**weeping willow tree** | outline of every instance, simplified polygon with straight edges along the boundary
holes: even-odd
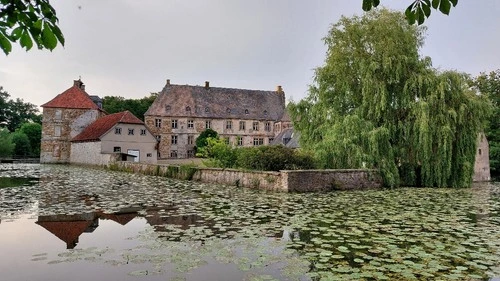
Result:
[[[342,17],[339,22],[333,25],[324,40],[327,46],[327,55],[324,65],[315,70],[314,84],[310,86],[309,94],[303,101],[289,105],[295,128],[301,132],[301,145],[306,149],[314,151],[323,168],[375,168],[381,170],[386,186],[404,185],[441,187],[445,186],[462,187],[469,186],[472,179],[477,137],[489,108],[487,100],[473,92],[468,75],[451,71],[440,72],[434,69],[429,58],[420,56],[419,51],[424,42],[425,27],[409,25],[401,13],[383,9],[368,13],[360,17]]]

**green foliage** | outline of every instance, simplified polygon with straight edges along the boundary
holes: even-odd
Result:
[[[14,143],[12,142],[12,138],[8,130],[6,129],[0,128],[0,157],[11,157],[14,150]]]
[[[38,157],[40,154],[41,137],[42,131],[42,127],[40,124],[36,123],[25,123],[20,127],[19,131],[23,133],[28,137],[30,145],[31,156]]]
[[[2,86],[0,86],[0,127],[6,127],[12,132],[19,128],[23,123],[30,122],[36,122],[41,123],[41,118],[36,105],[29,103],[24,102],[22,99],[18,98],[14,100],[10,98],[8,92],[4,91]]]
[[[482,129],[483,121],[488,113],[489,105],[486,99],[471,90],[470,79],[467,75],[451,71],[439,72],[432,67],[430,58],[420,58],[419,49],[424,41],[424,28],[408,24],[401,13],[383,9],[368,13],[361,17],[343,18],[333,26],[324,40],[328,48],[325,65],[316,69],[314,81],[307,98],[289,106],[295,127],[301,134],[301,145],[308,150],[314,151],[322,168],[376,168],[381,170],[386,186],[406,185],[429,186],[469,186],[472,179],[477,135]]]
[[[19,42],[20,45],[28,51],[33,47],[34,42],[39,49],[47,49],[52,50],[59,44],[64,45],[65,41],[64,37],[58,26],[58,20],[55,9],[50,5],[49,0],[0,0],[0,49],[7,55],[12,51],[12,43]]]
[[[209,157],[211,156],[209,152],[210,151],[205,151],[204,149],[208,144],[208,138],[217,139],[219,138],[218,133],[214,130],[209,128],[209,129],[204,130],[197,138],[195,142],[197,151],[197,156],[202,157]]]
[[[110,114],[120,112],[127,110],[134,114],[135,116],[144,121],[144,115],[154,101],[158,95],[157,93],[152,93],[148,96],[144,97],[140,99],[126,99],[120,96],[106,96],[102,99],[103,109]]]
[[[456,7],[458,0],[415,0],[409,5],[405,11],[405,15],[407,20],[409,24],[414,24],[417,22],[419,26],[424,23],[425,19],[430,17],[432,9],[438,10],[444,14],[449,15],[451,7]],[[377,7],[380,3],[380,0],[363,0],[362,7],[364,11],[370,11],[373,7]]]
[[[27,135],[22,132],[18,130],[17,132],[12,133],[12,141],[15,145],[13,153],[15,156],[19,156],[26,157],[31,156],[31,147],[29,139]]]
[[[310,169],[315,168],[315,161],[312,155],[291,149],[281,145],[273,146],[262,146],[234,148],[227,144],[223,138],[218,139],[208,138],[208,144],[203,150],[205,153],[208,149],[207,157],[211,159],[207,165],[224,168],[237,168],[253,170],[272,171],[306,169]]]
[[[478,76],[475,80],[475,85],[481,93],[487,96],[492,103],[493,107],[493,111],[488,120],[485,130],[486,135],[489,142],[490,166],[492,178],[500,178],[500,106],[500,68],[498,70],[490,72],[489,74],[484,73]]]

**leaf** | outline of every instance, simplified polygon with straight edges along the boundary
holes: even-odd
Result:
[[[427,18],[431,15],[431,9],[430,2],[427,0],[426,3],[422,3],[421,7],[424,13]]]
[[[434,9],[438,9],[440,1],[441,0],[433,0],[432,2],[432,6]]]
[[[413,10],[412,9],[412,5],[411,5],[406,9],[405,13],[407,20],[410,25],[412,25],[414,24],[416,19],[415,18],[416,15],[415,14]]]
[[[451,5],[450,0],[441,0],[440,4],[439,9],[443,14],[449,15],[450,9],[451,9]]]
[[[425,14],[423,10],[421,9],[423,8],[419,8],[417,9],[418,25],[419,25],[423,24],[425,20]]]
[[[42,40],[43,46],[49,49],[49,50],[53,50],[57,45],[57,39],[52,30],[50,27],[50,25],[46,23],[44,26],[42,33]]]
[[[0,32],[0,47],[4,52],[7,55],[11,52],[12,48],[11,42],[10,41],[4,34]]]
[[[453,7],[456,7],[457,3],[458,5],[458,0],[450,0],[450,1],[453,5]]]
[[[64,46],[65,42],[65,39],[63,34],[59,27],[56,25],[51,25],[52,30],[54,34],[57,38],[60,43]]]
[[[13,41],[17,41],[22,35],[23,31],[23,28],[20,26],[16,28],[12,31],[11,36]]]
[[[373,5],[372,0],[363,0],[362,7],[363,10],[366,11],[370,11]]]
[[[29,51],[32,47],[33,46],[33,42],[29,33],[25,30],[22,35],[21,37],[20,44],[21,46],[26,48],[27,51]]]

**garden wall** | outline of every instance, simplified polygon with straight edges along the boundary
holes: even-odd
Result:
[[[174,166],[149,164],[129,162],[118,162],[107,167],[113,170],[116,170],[169,177],[178,179],[199,181],[208,183],[232,185],[251,188],[256,188],[275,191],[292,192],[307,192],[337,190],[352,190],[374,188],[378,188],[382,186],[382,179],[376,170],[289,170],[277,172],[255,171],[248,171],[232,169],[208,168],[200,168],[189,166]]]

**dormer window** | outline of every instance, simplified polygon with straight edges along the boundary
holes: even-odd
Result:
[[[165,108],[166,111],[170,111],[171,110],[171,106],[170,105],[166,105]]]
[[[267,110],[264,110],[264,116],[267,116],[268,113]]]
[[[245,114],[249,114],[249,113],[248,109],[245,109]]]
[[[231,113],[231,109],[229,108],[227,108],[226,111],[227,113]]]
[[[207,114],[210,110],[209,107],[205,107],[205,111]]]
[[[191,112],[191,108],[189,106],[185,106],[187,107],[185,108],[186,112]]]

